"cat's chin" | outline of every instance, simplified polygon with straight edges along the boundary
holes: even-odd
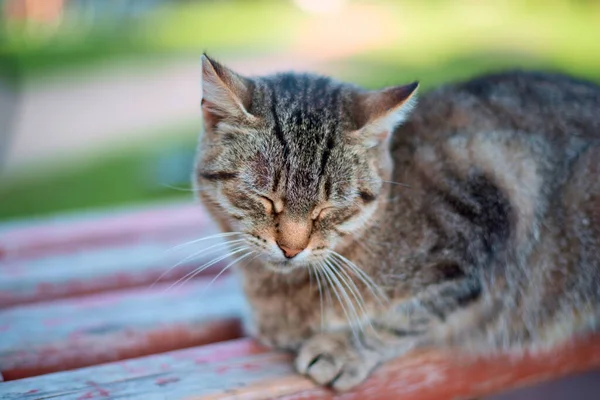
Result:
[[[287,261],[268,261],[264,263],[264,267],[269,271],[281,274],[288,274],[294,271],[296,271],[302,268],[305,268],[305,265],[300,263],[295,263]]]

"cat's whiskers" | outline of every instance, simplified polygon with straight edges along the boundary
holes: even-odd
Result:
[[[245,239],[236,239],[238,240],[227,241],[218,243],[202,249],[196,252],[189,255],[172,266],[165,271],[150,285],[150,289],[154,287],[158,283],[170,272],[174,269],[183,264],[191,260],[199,257],[205,255],[221,250],[221,248],[233,244],[245,241]]]
[[[329,252],[332,256],[336,257],[340,260],[343,265],[350,269],[357,278],[364,283],[371,293],[375,299],[379,302],[383,308],[387,305],[382,303],[389,303],[387,296],[380,286],[375,283],[369,275],[360,268],[354,263],[342,255],[335,251],[330,249]]]
[[[411,186],[407,184],[399,182],[384,180],[381,181],[385,183],[386,183],[400,186],[408,188],[411,188]]]
[[[343,265],[349,268],[362,280],[365,285],[370,286],[375,288],[379,291],[381,296],[385,297],[385,294],[379,289],[377,284],[375,284],[371,277],[353,262],[344,256],[332,249],[327,249],[328,253],[335,257],[344,264]]]
[[[341,285],[336,277],[332,272],[330,267],[323,261],[320,265],[325,278],[328,282],[338,300],[338,301],[349,324],[350,329],[357,340],[359,339],[359,335],[356,328],[357,324],[360,328],[360,324],[358,318],[353,315],[348,311],[347,306],[353,306],[350,301],[349,305],[345,302],[349,300],[347,294]],[[340,295],[340,290],[344,296]]]
[[[333,271],[337,273],[340,278],[346,285],[353,295],[362,313],[366,315],[366,305],[364,299],[355,283],[352,278],[348,273],[343,267],[343,265],[336,260],[332,258],[325,261],[331,266]]]
[[[343,268],[343,264],[337,260],[332,258],[328,260],[338,266],[340,272],[341,272],[345,275],[359,297],[360,301],[357,299],[365,318],[366,322],[366,326],[368,326],[373,337],[380,338],[380,336],[376,328],[373,326],[372,319],[369,315],[366,309],[366,303],[364,297],[360,292],[356,284],[352,279],[347,271]]]
[[[187,187],[189,188],[183,187],[177,187],[169,184],[163,183],[160,185],[163,186],[169,189],[186,192],[199,192],[208,189],[195,188]]]
[[[366,320],[367,324],[373,329],[366,308],[366,304],[363,297],[352,279],[344,269],[339,264],[333,263],[331,259],[324,261],[330,266],[331,270],[339,279],[343,287],[345,286],[348,290],[354,299],[358,309],[357,311],[355,307],[355,315],[356,315],[361,327],[361,331],[363,325],[362,320]],[[359,315],[358,311],[360,311],[362,318]],[[350,302],[354,307],[354,304],[351,300]]]
[[[256,259],[261,255],[260,252],[257,252],[257,254],[245,263],[244,266],[248,266],[249,265]]]
[[[323,297],[322,284],[321,286],[320,274],[319,270],[311,264],[308,267],[309,273],[313,274],[309,271],[313,271],[315,275],[315,280],[316,280],[319,293],[320,309],[320,317],[321,323],[320,327],[322,331],[324,328],[324,314]]]
[[[183,285],[188,281],[192,279],[206,269],[227,258],[242,251],[246,250],[249,248],[243,245],[230,250],[232,251],[216,258],[206,263],[190,272],[183,277],[179,279],[164,290],[166,292],[172,289],[179,284]]]
[[[233,249],[229,253],[215,259],[208,263],[206,263],[202,266],[196,269],[185,281],[181,282],[180,288],[186,283],[205,270],[217,264],[222,261],[227,259],[236,254],[243,251],[249,250],[249,247],[240,246]],[[211,282],[211,283],[225,271],[223,269]],[[227,268],[231,265],[228,266]]]
[[[239,257],[238,257],[232,261],[221,270],[209,283],[204,289],[205,292],[222,274],[236,263],[242,260],[250,255],[254,253],[254,251],[252,250],[248,252]]]
[[[171,252],[186,246],[204,241],[214,239],[232,236],[237,235],[248,235],[243,232],[225,232],[221,233],[215,234],[197,239],[192,240],[187,242],[176,245],[166,250],[165,249],[165,253]]]
[[[324,289],[323,288],[324,297],[326,297],[326,308],[325,306],[326,312],[329,308],[330,310],[333,306],[333,299],[331,295],[330,290],[325,290],[327,289],[326,284],[326,282],[322,282]],[[320,273],[319,271],[316,267],[315,270],[319,272],[323,278],[324,280],[324,278],[321,271]]]
[[[337,269],[332,267],[333,272],[338,272],[340,280],[346,285],[353,296],[359,309],[363,317],[358,319],[359,327],[359,333],[366,333],[365,328],[369,328],[369,332],[370,336],[376,339],[380,339],[381,337],[379,333],[373,324],[372,320],[367,311],[367,307],[364,299],[355,283],[346,270],[342,268],[341,264],[337,263],[333,263],[334,259],[329,259],[330,262],[337,266]],[[361,348],[364,346],[361,338],[357,338],[357,343]]]

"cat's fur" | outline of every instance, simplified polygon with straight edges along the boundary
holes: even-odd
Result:
[[[518,71],[486,76],[433,90],[416,100],[416,84],[370,92],[326,77],[289,73],[248,79],[203,56],[203,107],[205,130],[200,142],[194,179],[200,198],[225,231],[240,232],[236,256],[247,257],[239,263],[247,296],[253,310],[255,335],[270,346],[297,351],[296,368],[316,381],[343,391],[361,382],[379,364],[418,346],[458,346],[479,351],[546,348],[597,328],[600,306],[600,87],[560,75]],[[350,268],[353,263],[371,278],[387,299],[360,273]]]

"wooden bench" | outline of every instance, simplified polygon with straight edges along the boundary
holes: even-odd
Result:
[[[353,392],[339,396],[294,373],[290,355],[267,350],[245,336],[242,321],[248,310],[239,285],[232,273],[214,281],[215,267],[184,285],[173,284],[216,253],[189,260],[169,270],[191,253],[209,249],[219,241],[203,241],[185,246],[175,246],[218,231],[198,206],[187,204],[175,204],[101,214],[75,215],[0,225],[0,382],[0,399],[34,399],[49,398],[72,399],[120,398],[159,399],[330,399],[449,399],[485,396],[515,388],[551,380],[600,367],[600,337],[587,338],[550,352],[516,358],[501,356],[484,359],[466,359],[451,352],[428,351],[416,352],[382,367],[363,385]]]

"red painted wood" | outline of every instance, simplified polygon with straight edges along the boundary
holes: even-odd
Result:
[[[123,261],[123,272],[111,274],[103,274],[101,269],[98,275],[90,275],[82,278],[66,275],[59,282],[49,282],[33,277],[27,282],[19,286],[14,286],[0,282],[0,309],[20,305],[24,305],[38,302],[72,298],[101,293],[113,290],[131,289],[150,286],[156,282],[173,282],[184,277],[206,262],[206,256],[193,262],[183,263],[171,271],[166,271],[177,261],[158,261],[154,264],[146,264],[142,270],[127,270],[127,261]],[[197,274],[193,280],[216,275],[226,263],[220,262],[211,267]],[[226,276],[230,273],[226,271],[222,276]],[[73,264],[73,269],[77,268],[77,264]],[[3,270],[0,266],[0,275]]]
[[[208,220],[202,210],[195,206],[183,206],[179,208],[154,209],[131,215],[97,217],[90,221],[71,218],[61,223],[56,222],[45,226],[34,225],[0,226],[0,249],[5,246],[4,257],[0,262],[0,301],[0,308],[46,300],[51,300],[95,293],[110,290],[150,285],[162,276],[162,281],[173,281],[184,276],[197,267],[222,255],[226,248],[215,248],[225,239],[195,240],[218,233],[215,225]],[[220,263],[204,271],[204,275],[217,273],[224,264]],[[36,248],[36,240],[44,245],[40,248]],[[126,239],[122,234],[135,235]],[[186,260],[189,255],[197,255]],[[86,242],[89,238],[93,243]],[[169,269],[178,264],[177,268]]]
[[[600,367],[600,335],[582,339],[546,352],[518,356],[498,355],[485,358],[471,358],[457,352],[441,352],[432,350],[409,354],[382,367],[362,385],[348,393],[336,394],[328,389],[316,386],[299,376],[288,376],[280,378],[268,379],[216,394],[187,397],[187,399],[204,400],[215,400],[241,398],[247,400],[276,398],[282,400],[319,399],[354,400],[364,399],[381,400],[435,400],[468,399],[491,395],[508,390],[555,379],[591,369]]]
[[[111,397],[125,397],[133,399],[157,398],[206,400],[235,399],[255,400],[272,399],[297,400],[301,399],[376,400],[444,400],[485,396],[510,389],[553,379],[600,366],[600,336],[595,336],[543,353],[518,357],[502,355],[481,359],[470,358],[457,352],[422,351],[409,354],[382,367],[362,385],[352,392],[341,394],[316,386],[309,380],[296,374],[291,366],[292,356],[281,353],[267,352],[247,339],[190,349],[115,363],[0,384],[0,394],[5,394],[6,398],[86,398],[78,396],[98,396],[100,392]],[[35,392],[35,397],[27,394]]]
[[[204,292],[208,279],[194,281],[181,290],[164,293],[165,284],[150,290],[146,289],[166,269],[182,258],[162,258],[157,255],[169,246],[214,232],[214,227],[198,205],[182,205],[173,207],[160,207],[134,212],[8,225],[0,225],[0,303],[0,336],[0,379],[12,381],[0,383],[0,399],[62,398],[79,399],[122,397],[137,399],[157,398],[231,399],[377,399],[430,400],[481,397],[521,386],[554,379],[600,366],[600,336],[583,339],[548,352],[518,356],[499,355],[483,359],[470,358],[457,352],[425,351],[411,354],[383,366],[363,385],[350,393],[336,394],[294,373],[291,355],[267,351],[248,339],[197,347],[189,347],[239,337],[242,333],[240,321],[245,303],[238,287],[218,283]],[[164,280],[177,279],[207,259],[185,265],[169,274]],[[144,289],[113,290],[124,287],[140,287]]]
[[[242,335],[241,318],[244,300],[236,281],[230,275],[208,285],[213,280],[207,278],[187,284],[178,290],[167,290],[168,284],[146,289],[130,290],[12,308],[0,313],[0,373],[8,380],[152,354],[236,338]]]
[[[275,360],[285,360],[287,356],[268,353],[266,349],[249,339],[241,339],[221,343],[203,346],[85,368],[7,382],[0,385],[0,398],[13,399],[66,398],[74,399],[102,397],[102,395],[114,397],[121,396],[140,399],[155,398],[177,399],[196,393],[198,388],[222,387],[229,384],[224,378],[229,377],[236,367],[248,372],[248,377],[252,380],[271,372],[257,366],[271,363]],[[290,374],[289,364],[285,362],[281,374]]]
[[[25,257],[37,257],[52,254],[69,252],[114,244],[120,244],[153,238],[166,238],[176,236],[188,236],[194,233],[203,232],[206,226],[211,224],[206,214],[200,206],[196,204],[155,207],[141,211],[109,213],[87,217],[82,213],[78,219],[58,218],[14,225],[4,227],[0,226],[0,260],[12,260]]]
[[[19,379],[61,371],[70,370],[115,361],[128,359],[212,343],[235,339],[242,336],[242,329],[239,319],[230,318],[196,325],[184,324],[153,329],[140,333],[129,334],[125,332],[88,343],[80,339],[75,347],[68,342],[64,342],[56,345],[38,349],[34,353],[28,352],[24,354],[16,353],[0,372],[5,381]],[[90,347],[83,347],[86,343]]]

